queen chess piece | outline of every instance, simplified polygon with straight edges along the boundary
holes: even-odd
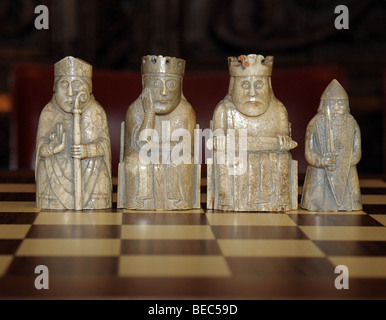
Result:
[[[141,58],[141,65],[143,90],[140,96],[129,107],[126,114],[126,118],[121,127],[121,156],[118,171],[118,208],[141,210],[155,210],[159,211],[182,210],[200,208],[200,165],[194,163],[194,131],[196,127],[196,116],[192,107],[183,95],[182,86],[185,67],[185,60],[173,57],[148,55]]]

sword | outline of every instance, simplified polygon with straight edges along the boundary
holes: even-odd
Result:
[[[332,127],[332,123],[331,116],[330,107],[331,106],[327,105],[326,112],[326,135],[328,136],[327,141],[327,153],[328,155],[336,157],[337,154],[335,152],[334,139]],[[329,171],[335,171],[336,167],[335,165],[333,166],[327,167]]]

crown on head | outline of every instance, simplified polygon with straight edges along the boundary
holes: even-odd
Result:
[[[92,76],[92,66],[86,62],[80,59],[72,57],[73,56],[68,56],[58,62],[54,65],[54,75],[57,76],[74,76],[87,77],[91,78]]]
[[[237,57],[228,57],[228,61],[229,71],[231,76],[271,76],[274,57],[270,56],[265,57],[261,55],[251,54],[246,56],[244,55]]]
[[[347,94],[345,90],[341,85],[336,79],[333,79],[326,88],[323,93],[321,97],[321,100],[347,100],[349,99]]]
[[[166,74],[175,75],[183,77],[185,69],[185,60],[173,57],[166,56],[166,57],[159,55],[160,56],[150,55],[142,57],[142,64],[141,66],[142,74]]]

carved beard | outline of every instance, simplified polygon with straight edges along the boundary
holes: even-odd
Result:
[[[259,116],[265,113],[267,110],[270,104],[271,100],[271,95],[269,95],[266,99],[262,99],[258,97],[252,101],[251,100],[243,102],[241,105],[236,105],[236,108],[242,113],[247,116]]]

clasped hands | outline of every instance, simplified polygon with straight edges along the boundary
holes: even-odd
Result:
[[[334,153],[326,153],[322,156],[321,161],[322,168],[323,167],[325,167],[330,168],[328,167],[334,168],[336,165],[336,158],[338,154]]]

